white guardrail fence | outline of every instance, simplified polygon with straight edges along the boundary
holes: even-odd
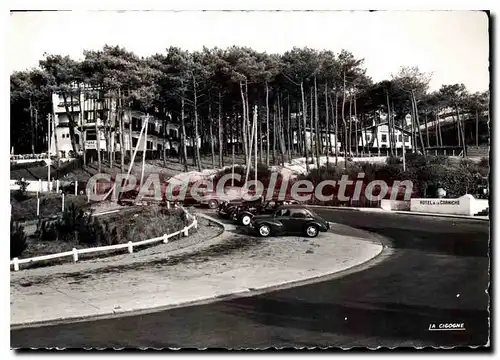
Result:
[[[196,217],[183,209],[189,218],[194,219],[189,225],[180,230],[170,234],[165,234],[161,237],[153,238],[135,242],[129,241],[128,243],[113,245],[79,249],[74,248],[70,251],[46,255],[22,259],[14,258],[10,262],[10,266],[13,266],[15,271],[19,271],[19,265],[24,264],[72,256],[74,262],[77,262],[79,254],[85,254],[101,252],[123,249],[128,249],[129,254],[132,254],[134,247],[152,244],[158,242],[168,243],[169,239],[175,236],[182,234],[187,237],[191,228],[198,229],[198,222]]]

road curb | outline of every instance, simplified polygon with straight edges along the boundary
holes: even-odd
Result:
[[[309,277],[305,276],[275,284],[254,288],[249,288],[228,293],[210,296],[204,298],[147,308],[127,309],[122,311],[118,310],[108,311],[105,313],[87,316],[79,316],[29,322],[11,324],[11,331],[28,328],[79,322],[102,320],[117,317],[123,317],[140,315],[177,308],[206,304],[218,301],[252,296],[283,289],[310,284],[340,277],[363,270],[376,264],[385,259],[380,255],[391,253],[391,249],[384,245],[378,236],[373,238],[379,246],[370,257],[355,265],[335,271],[329,271],[317,274]],[[224,224],[207,215],[198,213],[197,215],[220,226]],[[225,230],[215,238],[220,238],[228,233]]]
[[[11,324],[10,329],[12,331],[35,327],[58,325],[79,322],[88,322],[117,318],[142,315],[179,308],[204,305],[219,301],[227,301],[239,298],[247,297],[251,297],[275,291],[282,290],[299,286],[303,286],[319,282],[331,280],[365,270],[382,262],[393,252],[392,249],[384,245],[377,239],[381,246],[379,252],[371,258],[361,263],[346,269],[341,270],[331,273],[327,273],[318,275],[304,279],[294,280],[276,285],[266,286],[258,288],[247,288],[246,290],[189,301],[150,308],[121,311],[113,311],[113,313],[107,313],[100,315],[65,318],[35,322],[31,323]]]
[[[378,208],[360,208],[340,207],[336,207],[317,205],[305,205],[309,207],[318,208],[326,210],[335,210],[356,211],[368,213],[398,214],[417,216],[444,217],[442,218],[456,218],[469,220],[482,221],[490,221],[490,219],[481,217],[474,216],[460,215],[449,214],[431,213],[416,212],[406,211],[395,211],[385,210]]]

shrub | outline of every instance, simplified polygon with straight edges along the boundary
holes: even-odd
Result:
[[[19,186],[19,188],[14,194],[15,199],[19,201],[22,201],[28,198],[27,193],[27,188],[29,184],[28,182],[23,179],[20,179],[16,181],[15,184]]]
[[[57,223],[53,221],[49,220],[39,220],[37,227],[37,229],[35,235],[38,240],[43,241],[54,241],[58,239],[58,236]]]
[[[484,168],[489,168],[490,164],[489,166],[489,158],[483,157],[482,157],[479,162],[479,164],[478,162],[479,167]]]
[[[10,226],[10,259],[18,257],[26,250],[27,246],[27,237],[24,231],[24,227],[17,223],[11,221]]]
[[[402,159],[400,157],[394,156],[389,156],[386,160],[386,164],[389,165],[395,165],[402,164]]]

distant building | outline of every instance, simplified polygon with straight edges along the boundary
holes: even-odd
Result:
[[[106,143],[106,129],[115,141],[109,141],[110,151],[120,151],[122,146],[121,142],[119,122],[114,123],[116,118],[116,102],[112,99],[91,99],[86,95],[91,88],[84,87],[80,97],[67,97],[68,113],[66,110],[62,94],[52,94],[52,100],[55,132],[51,133],[51,154],[56,154],[56,146],[55,141],[57,136],[57,144],[61,157],[68,157],[72,147],[69,132],[69,121],[68,112],[71,114],[75,123],[75,140],[77,150],[80,154],[84,150],[96,150],[99,137],[99,149],[104,152],[107,148]],[[148,118],[147,140],[146,149],[155,151],[172,150],[178,153],[180,144],[180,125],[173,122],[170,114],[165,114],[160,117],[149,115],[149,117],[143,112],[126,109],[123,114],[124,150],[131,150],[138,146],[142,152],[144,144],[144,135],[139,142],[139,135],[144,122]],[[187,137],[187,147],[193,147],[193,139]],[[106,117],[111,115],[112,123],[103,121]],[[198,138],[197,145],[201,147],[201,138]],[[98,128],[98,134],[96,134],[96,120]]]
[[[335,152],[336,147],[339,152],[342,144],[338,141],[337,137],[334,131],[328,131],[319,129],[319,134],[321,145],[323,149],[326,149],[329,144],[330,146],[330,152],[333,153]],[[313,145],[316,143],[316,132],[313,128],[311,132],[310,127],[306,127],[304,131],[302,128],[300,139],[305,139],[306,146],[309,148],[311,147],[311,140]],[[299,133],[298,129],[293,129],[293,138],[292,142],[295,147],[297,147],[299,143]]]
[[[360,147],[365,147],[379,149],[390,148],[390,135],[392,135],[393,143],[396,149],[401,149],[404,145],[406,149],[413,149],[411,137],[411,132],[403,129],[399,126],[394,126],[394,134],[389,134],[389,127],[387,122],[384,122],[372,125],[364,128],[358,131],[356,143]]]

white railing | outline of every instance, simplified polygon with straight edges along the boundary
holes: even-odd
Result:
[[[10,265],[13,266],[15,271],[19,271],[19,265],[24,264],[72,256],[74,262],[77,262],[79,254],[85,254],[110,251],[124,249],[128,249],[129,254],[133,254],[134,247],[152,244],[161,241],[166,244],[169,240],[171,238],[178,235],[183,234],[183,236],[188,236],[189,230],[193,228],[198,229],[198,223],[197,218],[189,213],[184,209],[183,209],[187,216],[193,220],[189,225],[184,227],[183,229],[170,234],[165,234],[162,236],[135,242],[129,241],[128,243],[113,245],[79,249],[74,248],[70,251],[22,259],[14,258],[10,261]]]

